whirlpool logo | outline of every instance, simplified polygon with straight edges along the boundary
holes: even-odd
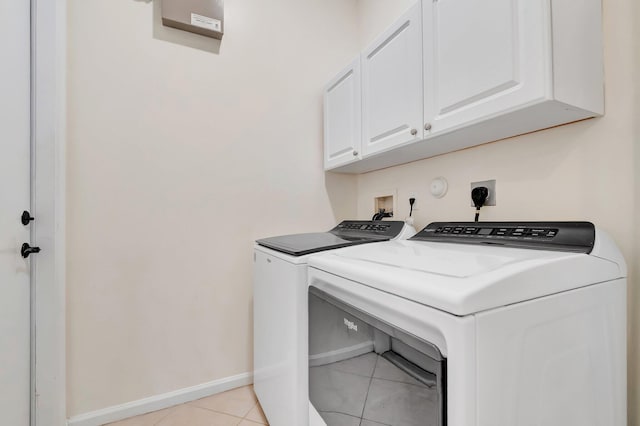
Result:
[[[346,318],[344,318],[344,323],[348,329],[348,330],[352,330],[356,332],[358,331],[358,327],[354,322],[350,321]]]

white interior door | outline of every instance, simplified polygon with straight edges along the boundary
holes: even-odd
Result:
[[[30,240],[30,227],[21,225],[20,216],[23,210],[29,210],[30,202],[30,2],[26,0],[0,0],[0,117],[0,425],[28,426],[30,417],[30,263],[21,257],[20,250],[22,244]]]

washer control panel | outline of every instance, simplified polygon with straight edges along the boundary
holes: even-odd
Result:
[[[410,239],[412,240],[470,244],[489,244],[534,249],[564,251],[590,253],[595,242],[595,228],[593,224],[588,222],[436,222],[429,225]]]
[[[370,237],[374,236],[393,238],[397,236],[401,232],[405,222],[397,221],[344,221],[329,232],[336,234],[334,235],[355,237],[353,236]]]

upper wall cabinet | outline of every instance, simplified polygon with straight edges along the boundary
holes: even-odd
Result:
[[[548,29],[544,17],[547,12],[542,0],[493,0],[489,1],[465,0],[439,0],[424,3],[424,29],[425,107],[433,135],[508,110],[513,107],[545,98],[547,94],[546,77],[551,46],[547,37]]]
[[[384,151],[396,146],[422,139],[423,102],[422,98],[423,84],[422,61],[422,20],[420,3],[419,2],[398,21],[367,48],[362,55],[363,109],[363,155],[365,156]]]
[[[492,0],[484,2],[473,0],[439,0],[423,2],[424,22],[425,118],[433,136],[495,117],[531,107],[521,118],[525,123],[519,124],[509,122],[515,117],[494,122],[493,136],[476,142],[485,142],[601,114],[603,109],[602,59],[600,2],[589,0],[574,2],[539,0]]]
[[[362,138],[361,133],[362,122],[361,117],[362,105],[361,90],[360,57],[358,57],[331,81],[326,85],[324,93],[324,139],[325,151],[324,159],[325,169],[330,169],[348,164],[361,159],[360,150]]]
[[[553,0],[425,0],[414,7],[363,54],[363,158],[335,171],[357,173],[379,169],[604,114],[601,0],[560,1]],[[413,58],[417,43],[410,42],[407,22],[416,23],[414,29],[421,27],[421,64],[415,64],[407,58]],[[415,113],[422,109],[422,123],[415,123]],[[419,139],[413,140],[406,135],[414,129]],[[415,106],[415,93],[420,95],[420,107]],[[415,71],[420,70],[420,81],[416,82]],[[415,18],[417,9],[422,19]]]

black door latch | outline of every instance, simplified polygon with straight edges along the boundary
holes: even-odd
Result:
[[[24,243],[21,248],[21,254],[24,259],[28,258],[31,254],[35,254],[40,252],[42,248],[38,247],[31,247],[28,243]]]
[[[31,218],[30,212],[26,211],[23,211],[21,218],[21,223],[25,226],[30,225],[28,224],[36,218],[32,217]]]

